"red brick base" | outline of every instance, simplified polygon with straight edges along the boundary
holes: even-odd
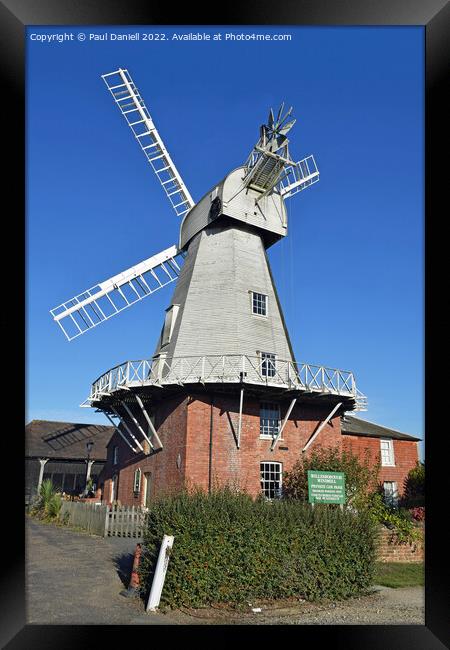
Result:
[[[164,448],[151,454],[132,452],[116,431],[108,445],[107,463],[99,479],[103,487],[102,494],[104,502],[110,502],[112,497],[112,476],[117,475],[116,499],[125,505],[149,505],[148,501],[168,491],[186,486],[197,486],[205,490],[218,485],[234,485],[256,497],[261,492],[260,462],[281,462],[282,473],[290,471],[303,454],[303,449],[333,408],[333,403],[322,397],[308,403],[299,399],[293,409],[274,450],[271,450],[272,438],[263,438],[260,434],[260,401],[278,402],[282,422],[290,404],[290,399],[278,399],[268,396],[262,400],[244,393],[240,441],[239,449],[237,443],[239,424],[239,392],[232,394],[183,393],[175,397],[168,397],[154,407],[154,423]],[[324,426],[308,449],[306,455],[319,447],[350,447],[355,454],[363,456],[367,448],[376,462],[380,440],[341,435],[340,415],[336,415]],[[417,443],[395,440],[395,449],[397,466],[384,471],[382,480],[397,480],[401,491],[401,482],[417,460]],[[134,492],[134,479],[137,468],[141,471],[140,491]],[[113,447],[118,447],[118,464],[113,464]],[[141,427],[149,426],[141,420]]]
[[[423,528],[421,531],[421,538],[417,541],[413,543],[399,542],[390,530],[383,526],[381,529],[378,551],[378,561],[383,562],[420,562],[424,561],[424,541]]]

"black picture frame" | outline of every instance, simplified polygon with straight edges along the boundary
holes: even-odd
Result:
[[[58,0],[3,0],[0,4],[0,57],[4,94],[3,107],[5,111],[3,141],[8,134],[12,143],[4,160],[4,200],[11,199],[6,223],[16,229],[17,249],[24,250],[25,221],[20,216],[25,213],[25,196],[23,187],[25,142],[24,131],[25,29],[30,25],[139,25],[144,24],[179,25],[274,25],[422,25],[425,29],[426,51],[425,125],[426,284],[427,335],[425,352],[426,384],[425,398],[426,414],[427,516],[426,535],[426,621],[424,626],[304,626],[291,629],[303,645],[310,642],[320,646],[331,639],[334,649],[341,648],[435,650],[449,646],[448,614],[449,610],[445,546],[438,543],[447,536],[443,504],[438,495],[444,494],[446,473],[444,445],[447,441],[444,393],[436,391],[434,382],[443,347],[433,347],[430,335],[432,309],[441,310],[442,296],[439,290],[439,278],[445,275],[446,250],[441,242],[439,216],[446,204],[440,194],[446,188],[445,167],[437,164],[445,132],[445,80],[448,67],[448,44],[450,8],[445,0],[303,0],[255,1],[220,7],[220,13],[213,15],[206,5],[186,3],[175,8],[167,3],[145,3],[138,0]],[[59,648],[92,647],[98,643],[118,643],[121,634],[126,639],[137,634],[148,635],[147,626],[119,628],[112,626],[42,626],[25,624],[25,554],[22,486],[24,447],[20,411],[24,412],[23,391],[23,364],[17,355],[26,340],[24,305],[17,280],[16,290],[2,323],[9,372],[4,384],[5,410],[9,415],[4,424],[4,468],[11,472],[9,479],[4,475],[4,505],[11,510],[5,516],[8,526],[3,529],[5,547],[1,577],[1,644],[8,648]],[[190,626],[187,628],[164,628],[165,637],[182,633],[184,643],[211,637],[243,636],[242,627]],[[266,628],[250,626],[252,638],[257,633],[269,634]],[[10,249],[10,237],[4,228],[4,249]],[[433,325],[433,342],[440,332]],[[10,344],[12,336],[20,339],[16,345]],[[278,626],[277,633],[283,635],[288,631]],[[16,271],[20,276],[19,261],[15,258]]]

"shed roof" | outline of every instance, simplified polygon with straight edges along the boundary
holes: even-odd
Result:
[[[402,440],[418,441],[422,439],[393,429],[351,416],[345,414],[341,420],[341,430],[344,435],[354,435],[380,438],[385,437]]]
[[[57,421],[33,420],[25,426],[25,456],[67,459],[85,459],[87,455],[86,443],[91,440],[94,444],[89,457],[94,460],[106,460],[107,454],[107,445],[114,431],[114,427],[94,424],[61,422]]]

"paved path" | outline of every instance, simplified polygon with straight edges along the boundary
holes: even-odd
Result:
[[[162,614],[146,614],[142,599],[121,597],[120,591],[124,589],[130,576],[136,539],[102,538],[39,522],[27,516],[26,521],[26,609],[27,623],[48,624],[171,624],[169,617]],[[125,585],[120,578],[124,574]]]
[[[124,598],[120,593],[128,584],[136,542],[134,539],[102,538],[39,522],[27,516],[26,528],[27,532],[27,622],[41,624],[144,624],[159,625],[224,624],[228,625],[257,624],[424,624],[424,590],[420,587],[397,589],[378,587],[372,595],[336,603],[318,604],[301,601],[279,602],[275,604],[260,604],[262,611],[255,614],[249,604],[237,611],[230,608],[211,607],[199,610],[181,610],[168,613],[146,613],[141,598]]]

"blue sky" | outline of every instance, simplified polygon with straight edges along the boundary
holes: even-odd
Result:
[[[282,101],[293,106],[297,122],[290,134],[290,152],[296,160],[313,153],[321,173],[321,181],[289,200],[289,236],[268,251],[297,360],[354,371],[358,387],[368,396],[369,410],[360,417],[424,438],[423,297],[424,236],[423,131],[424,104],[423,28],[419,27],[191,27],[80,27],[27,28],[27,418],[107,423],[103,415],[77,406],[88,396],[90,384],[104,371],[128,359],[151,357],[174,285],[160,291],[72,342],[67,342],[49,314],[49,309],[90,287],[177,242],[179,222],[99,75],[127,67],[141,92],[164,142],[196,202],[219,180],[246,160],[271,106],[276,109]],[[292,34],[292,41],[224,41],[226,32]],[[141,33],[141,41],[89,41],[89,33]],[[222,33],[222,41],[172,41],[171,33]],[[30,39],[31,34],[48,35],[73,33],[74,40],[43,42]],[[142,41],[143,32],[166,33],[167,41]],[[86,41],[77,41],[77,33],[86,34]]]

